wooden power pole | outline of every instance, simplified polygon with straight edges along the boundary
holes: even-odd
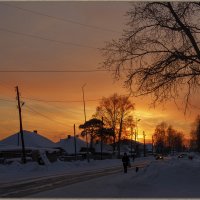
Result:
[[[144,153],[144,157],[146,157],[146,151],[145,144],[146,146],[145,141],[145,137],[146,135],[144,131],[143,132],[144,144],[143,148],[145,149],[143,149]]]
[[[101,134],[101,161],[103,158],[102,152],[103,150],[103,118],[102,116],[102,121]]]
[[[84,87],[86,86],[86,82],[82,87],[83,99],[84,111],[85,123],[86,121],[86,113],[85,104],[85,100]],[[85,132],[86,136],[86,152],[87,150],[86,155],[88,162],[90,161],[89,158],[88,142],[87,131]]]
[[[16,86],[16,90],[17,96],[18,105],[17,108],[18,106],[19,116],[20,130],[21,139],[22,149],[22,162],[25,163],[26,163],[26,155],[25,150],[24,139],[23,132],[22,119],[21,112],[21,108],[22,104],[21,106],[19,91],[18,86]]]
[[[75,123],[74,126],[74,146],[75,150],[74,148],[75,152],[75,160],[77,160],[77,155],[76,142],[76,136]]]

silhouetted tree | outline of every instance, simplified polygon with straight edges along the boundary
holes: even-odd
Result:
[[[176,97],[179,93],[184,91],[182,88],[187,87],[185,91],[186,105],[185,109],[187,108],[190,95],[195,89],[199,87],[200,67],[200,22],[200,2],[176,2],[134,2],[132,7],[127,14],[130,18],[127,30],[124,30],[122,37],[118,40],[113,40],[107,43],[106,47],[102,49],[105,59],[103,65],[105,68],[112,71],[114,68],[114,74],[116,78],[125,77],[125,83],[126,85],[134,95],[140,95],[153,94],[154,98],[154,103],[158,101],[161,102]]]
[[[124,123],[125,130],[127,131],[127,129],[129,129],[129,133],[125,135],[129,136],[128,137],[128,139],[131,135],[130,131],[131,133],[131,128],[133,132],[133,128],[134,129],[136,125],[134,119],[132,115],[129,115],[126,119]]]
[[[191,144],[190,144],[192,149],[197,151],[200,152],[200,115],[198,115],[193,125],[193,127],[191,133]]]
[[[102,128],[98,130],[97,135],[99,138],[99,139],[103,138],[102,139],[104,143],[109,143],[107,142],[111,143],[110,138],[114,136],[114,130],[111,128]]]
[[[159,124],[156,127],[154,135],[155,145],[156,151],[160,153],[167,153],[177,151],[182,151],[184,144],[183,145],[184,137],[183,133],[180,132],[175,129],[170,125],[168,127],[167,123],[163,122]]]
[[[93,142],[95,138],[96,138],[98,134],[100,129],[101,129],[103,124],[101,120],[94,118],[90,119],[89,121],[87,121],[83,124],[79,126],[80,129],[84,129],[83,130],[81,133],[82,136],[85,136],[86,134],[90,135],[90,147],[92,150],[93,146]]]
[[[184,136],[182,132],[180,132],[176,131],[174,139],[174,147],[177,152],[179,152],[183,150],[184,148],[184,143],[183,145],[184,137]]]
[[[96,109],[96,114],[93,116],[100,118],[100,119],[103,117],[105,125],[109,128],[113,128],[112,129],[114,132],[113,138],[114,140],[114,145],[113,150],[115,150],[115,145],[117,133],[117,128],[118,130],[118,156],[120,153],[120,145],[123,127],[126,119],[129,115],[134,109],[134,105],[129,99],[127,96],[117,95],[119,94],[113,94],[113,95],[107,98],[103,97],[101,101],[100,100],[100,104]]]
[[[174,145],[174,141],[173,137],[175,133],[175,130],[171,127],[173,126],[169,126],[167,129],[167,146],[169,151],[172,152]]]
[[[160,153],[164,153],[164,152],[166,145],[166,136],[167,124],[165,122],[161,122],[161,123],[157,125],[154,133],[154,143],[156,151],[156,152]]]

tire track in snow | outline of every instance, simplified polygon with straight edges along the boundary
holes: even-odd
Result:
[[[66,186],[80,182],[87,181],[96,178],[123,172],[123,170],[122,166],[118,167],[112,167],[89,171],[70,174],[66,174],[62,175],[49,177],[45,178],[39,178],[34,180],[26,181],[19,183],[11,184],[6,186],[0,187],[0,197],[8,197],[6,198],[12,197],[16,197],[16,198],[29,196],[29,195],[37,193],[44,191]],[[145,162],[138,164],[134,164],[131,168],[131,169],[135,169],[135,167],[143,168],[149,164],[149,162]]]

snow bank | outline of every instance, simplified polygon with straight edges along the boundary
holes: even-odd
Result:
[[[187,159],[178,159],[177,157],[167,158],[163,160],[153,160],[150,165],[149,165],[143,169],[140,169],[136,174],[135,170],[129,170],[127,174],[118,174],[102,177],[96,179],[83,182],[49,191],[44,192],[31,196],[35,197],[72,198],[200,198],[200,192],[199,188],[200,182],[200,172],[199,168],[200,164],[200,160],[199,156],[195,156],[195,159],[191,160]]]
[[[135,163],[141,163],[145,160],[151,161],[148,166],[136,172],[135,169],[131,170],[129,169],[127,174],[121,173],[116,174],[82,182],[53,190],[47,191],[33,195],[30,197],[63,198],[200,198],[200,192],[199,188],[200,182],[200,158],[199,154],[194,154],[194,160],[189,160],[188,158],[166,157],[162,160],[156,160],[152,157],[140,158],[135,159]],[[103,168],[117,166],[122,166],[121,160],[117,159],[105,160],[101,161],[97,160],[83,161],[64,162],[60,161],[51,164],[47,166],[41,166],[36,163],[27,163],[26,165],[22,165],[16,162],[10,165],[0,165],[0,169],[1,185],[7,182],[15,181],[24,179],[48,176],[55,176],[59,174],[72,173],[98,169]]]
[[[0,184],[11,182],[39,177],[41,177],[59,174],[77,172],[84,171],[93,170],[101,168],[116,166],[120,166],[121,164],[121,160],[115,159],[112,160],[90,160],[89,164],[86,160],[82,161],[77,161],[67,162],[59,161],[52,163],[48,163],[48,165],[38,165],[38,163],[34,162],[29,162],[24,165],[17,162],[13,162],[12,164],[8,165],[0,165]]]

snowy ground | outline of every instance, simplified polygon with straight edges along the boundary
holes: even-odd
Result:
[[[146,168],[139,170],[136,174],[135,170],[129,170],[127,174],[120,173],[118,174],[106,176],[83,182],[78,183],[61,188],[32,195],[29,197],[64,198],[118,198],[116,197],[125,198],[156,198],[154,197],[163,198],[200,198],[200,192],[199,188],[200,182],[200,156],[196,155],[192,161],[187,158],[178,159],[177,156],[165,158],[164,160],[156,160],[153,158],[145,158],[152,161]],[[0,170],[1,184],[12,181],[20,180],[29,178],[29,179],[37,177],[80,171],[85,171],[114,166],[121,166],[121,160],[114,160],[94,161],[93,159],[89,164],[87,161],[67,162],[59,162],[46,166],[39,166],[36,164],[30,163],[24,166],[16,163],[9,166],[0,165]],[[144,158],[140,158],[135,161],[136,163],[142,162]]]
[[[126,174],[119,174],[107,176],[84,182],[49,191],[43,192],[36,195],[32,195],[31,197],[50,197],[57,198],[55,197],[64,198],[118,198],[116,197],[123,198],[200,198],[200,192],[199,188],[200,182],[200,158],[198,157],[192,160],[186,158],[180,159],[174,156],[174,158],[162,160],[154,161],[147,167],[143,169],[136,173],[135,170],[131,170]]]
[[[1,177],[0,181],[0,185],[4,183],[8,183],[18,181],[35,178],[48,176],[73,172],[77,172],[91,170],[108,167],[109,166],[118,166],[121,164],[120,160],[116,159],[112,159],[114,160],[107,160],[99,161],[91,160],[90,160],[89,164],[86,160],[82,161],[66,162],[59,161],[46,166],[40,165],[39,166],[36,162],[28,163],[24,165],[17,163],[19,162],[14,162],[13,164],[9,165],[0,165],[0,177]]]

